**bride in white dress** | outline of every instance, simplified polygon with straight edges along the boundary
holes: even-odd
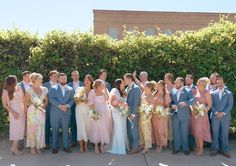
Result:
[[[112,89],[110,93],[110,99],[112,114],[114,128],[113,129],[112,141],[110,149],[108,152],[114,154],[120,154],[125,155],[126,153],[126,149],[128,149],[127,127],[127,115],[123,115],[119,109],[118,108],[118,103],[125,100],[126,96],[125,98],[126,95],[124,91],[125,87],[124,81],[121,79],[117,79],[115,82],[115,88]]]

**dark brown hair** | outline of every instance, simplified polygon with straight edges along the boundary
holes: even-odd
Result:
[[[122,97],[123,95],[123,93],[120,87],[121,84],[123,80],[120,78],[118,79],[116,79],[114,83],[114,87],[117,89],[118,89],[119,92]]]
[[[165,81],[164,80],[160,80],[156,83],[160,85],[161,85],[161,86],[163,90],[163,97],[162,95],[164,102],[165,105],[166,90],[165,85]]]
[[[131,73],[127,73],[123,76],[126,77],[127,77],[127,78],[132,80],[133,82],[134,80],[134,78],[132,74]]]
[[[98,74],[98,76],[100,76],[104,73],[107,73],[107,70],[105,69],[101,69]]]
[[[84,79],[85,81],[86,77],[91,83],[91,90],[93,87],[94,78],[89,74],[87,74]]]
[[[187,74],[186,77],[188,77],[192,79],[193,80],[194,80],[194,76],[190,74]]]
[[[17,79],[15,75],[10,75],[5,78],[4,89],[6,89],[8,91],[8,95],[10,100],[13,100],[15,90],[17,82]]]
[[[52,76],[54,74],[58,74],[58,71],[57,70],[53,70],[49,72],[49,76]]]
[[[22,76],[24,76],[28,74],[32,74],[28,71],[24,71],[23,73],[22,71]]]

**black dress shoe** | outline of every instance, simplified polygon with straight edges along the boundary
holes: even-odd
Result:
[[[189,151],[185,151],[184,154],[185,155],[190,155],[190,152]]]
[[[179,150],[174,150],[173,149],[172,154],[176,154],[180,152]]]
[[[53,149],[52,152],[52,154],[57,154],[58,152],[58,150],[57,149]]]
[[[67,153],[72,153],[72,152],[70,148],[64,148],[63,151],[65,151]]]
[[[212,151],[214,152],[211,152],[210,156],[214,157],[215,156],[219,153],[216,151]]]
[[[77,146],[77,143],[73,143],[71,146],[71,148],[73,148]]]

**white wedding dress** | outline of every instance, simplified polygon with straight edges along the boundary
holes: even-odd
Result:
[[[120,114],[119,110],[111,105],[112,114],[113,122],[114,127],[113,130],[112,140],[110,150],[108,150],[109,153],[116,154],[126,155],[126,149],[128,149],[128,145],[127,130],[127,116],[124,116]],[[121,97],[119,92],[118,89],[114,88],[113,88],[110,93],[110,96],[114,95],[116,96],[116,100],[121,100]]]

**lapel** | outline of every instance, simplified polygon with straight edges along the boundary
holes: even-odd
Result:
[[[219,101],[223,101],[224,97],[227,95],[227,90],[226,92],[225,88],[222,94],[221,100]]]
[[[177,102],[180,102],[182,100],[183,96],[186,91],[185,92],[185,87],[184,87],[179,97],[179,101],[177,98]]]
[[[26,91],[23,81],[20,83],[20,86],[22,89],[25,95]]]
[[[62,91],[62,90],[59,84],[58,83],[58,88],[59,94],[60,94],[63,99],[64,97]]]
[[[130,93],[132,90],[134,86],[134,82],[133,84],[130,88],[129,90],[127,87],[128,97],[126,98],[129,98],[130,94]]]

